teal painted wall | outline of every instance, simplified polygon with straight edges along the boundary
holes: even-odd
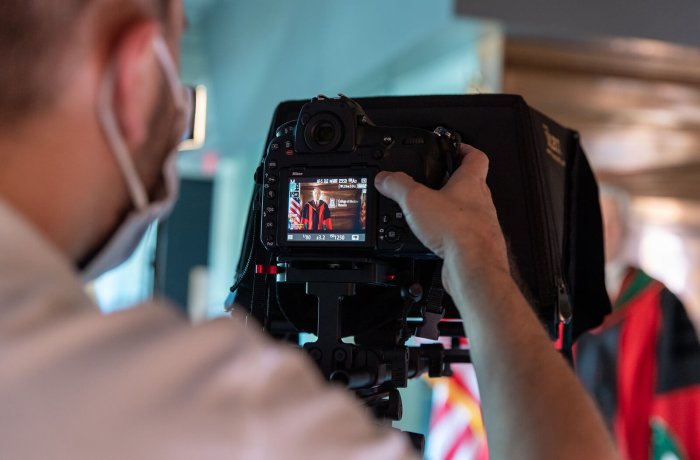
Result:
[[[382,66],[402,51],[453,21],[452,0],[358,0],[348,1],[307,0],[297,1],[261,0],[242,2],[218,0],[203,21],[203,32],[208,44],[206,51],[212,80],[216,90],[216,109],[223,123],[221,141],[226,155],[248,155],[251,150],[254,154],[250,162],[256,162],[275,106],[282,100],[311,97],[320,93],[334,94],[346,91],[351,84],[371,73],[381,72]]]

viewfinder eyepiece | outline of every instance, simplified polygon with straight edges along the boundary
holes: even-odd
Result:
[[[339,119],[334,115],[330,113],[319,113],[311,118],[307,124],[304,133],[306,143],[313,152],[328,152],[337,148],[342,140],[343,129]]]

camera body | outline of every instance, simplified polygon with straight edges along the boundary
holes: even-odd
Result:
[[[433,258],[433,254],[420,243],[411,232],[399,207],[395,202],[379,194],[374,187],[374,178],[379,171],[402,171],[421,183],[436,189],[442,186],[455,168],[459,138],[445,130],[430,131],[418,128],[382,127],[374,125],[359,104],[343,96],[332,98],[319,96],[303,106],[296,121],[279,126],[267,149],[258,180],[262,188],[261,200],[260,239],[265,248],[274,254],[286,257],[311,257],[340,256]]]

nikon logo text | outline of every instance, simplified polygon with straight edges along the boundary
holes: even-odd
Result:
[[[555,161],[562,166],[565,166],[566,164],[562,150],[561,146],[561,142],[559,138],[549,132],[549,127],[545,124],[542,125],[544,132],[545,136],[547,145],[547,154]]]

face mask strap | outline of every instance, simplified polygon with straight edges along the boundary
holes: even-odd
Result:
[[[98,113],[104,133],[113,149],[115,157],[122,171],[133,204],[136,210],[142,210],[148,206],[148,195],[142,182],[139,177],[118,124],[113,106],[113,100],[115,81],[115,71],[112,63],[101,85],[98,104]],[[164,39],[159,35],[153,41],[154,51],[163,70],[177,109],[181,114],[185,115],[188,108],[188,101],[184,94],[184,89],[179,80],[178,73]]]
[[[113,64],[110,64],[106,76],[103,80],[99,93],[98,106],[98,114],[104,133],[108,140],[114,152],[115,157],[122,171],[130,195],[134,206],[137,210],[143,210],[148,204],[148,196],[144,187],[139,177],[127,146],[125,142],[118,124],[113,106],[113,101],[115,81],[115,70]]]
[[[120,167],[136,211],[129,214],[98,253],[87,265],[83,272],[84,280],[91,280],[122,263],[131,255],[151,223],[168,215],[176,200],[178,191],[176,160],[177,149],[173,149],[163,164],[163,175],[165,182],[165,195],[151,202],[136,170],[118,123],[113,103],[116,74],[113,62],[109,67],[99,89],[97,104],[98,116],[102,129]],[[175,106],[181,117],[187,108],[186,100],[174,63],[162,38],[155,38],[154,43],[155,53],[168,82],[174,101]]]
[[[179,73],[171,56],[171,54],[162,36],[158,34],[153,42],[154,51],[160,62],[167,81],[175,100],[176,108],[181,112],[183,116],[187,116],[191,105],[191,99],[185,96],[186,89],[182,84],[179,77]]]

